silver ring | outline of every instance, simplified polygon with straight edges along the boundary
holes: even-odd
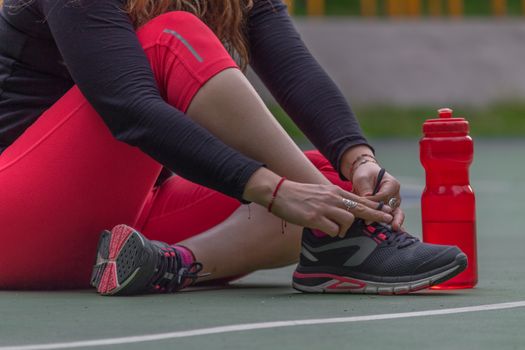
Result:
[[[342,199],[344,205],[346,206],[347,210],[353,209],[357,207],[358,205],[358,203],[352,200],[345,198]]]
[[[397,198],[393,197],[394,198],[390,198],[387,204],[392,208],[396,208],[397,204],[398,206],[398,202]]]

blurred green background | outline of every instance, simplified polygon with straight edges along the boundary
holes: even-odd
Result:
[[[435,108],[422,106],[405,107],[384,105],[382,106],[353,106],[354,111],[367,137],[380,138],[409,137],[421,137],[421,128],[424,120],[437,117],[437,112]],[[455,117],[463,117],[470,121],[471,136],[492,137],[525,137],[525,102],[517,102],[507,101],[481,108],[462,106],[442,106],[453,108]],[[272,105],[268,107],[292,137],[300,141],[306,138],[279,106]]]
[[[503,23],[525,21],[525,0],[316,0],[284,0],[289,6],[289,10],[297,20],[304,22],[321,20],[327,22],[334,21],[364,21],[370,23],[390,23],[394,25],[404,21],[415,23],[433,22],[484,22],[496,25]],[[366,135],[373,138],[420,137],[422,124],[427,118],[436,117],[436,108],[447,107],[454,109],[454,116],[467,118],[470,122],[472,136],[503,138],[508,137],[525,137],[525,97],[518,93],[506,100],[495,99],[484,104],[445,105],[405,104],[374,104],[360,105],[352,102],[352,107]],[[298,140],[305,137],[278,105],[271,104],[269,108],[291,135]],[[524,71],[520,67],[514,67],[515,75],[519,78]],[[512,51],[501,53],[507,55],[517,55]],[[352,94],[344,92],[349,99],[353,100]],[[484,55],[483,51],[477,50],[473,55],[479,54]],[[474,74],[486,74],[481,69]],[[465,52],[469,51],[470,47],[464,47]],[[518,45],[521,39],[515,39]]]
[[[354,0],[324,0],[325,15],[335,16],[360,16],[362,8],[362,1]],[[461,0],[462,13],[466,16],[489,16],[493,14],[495,4],[488,0]],[[504,0],[505,14],[512,16],[519,16],[524,14],[523,4],[523,0]],[[307,0],[293,0],[293,11],[294,15],[302,16],[307,14]],[[378,16],[387,16],[388,0],[376,0],[375,4]],[[421,15],[425,16],[429,14],[429,1],[421,1]],[[441,4],[443,11],[447,7],[446,1],[442,1]]]

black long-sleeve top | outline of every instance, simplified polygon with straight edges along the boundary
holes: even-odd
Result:
[[[136,36],[130,18],[123,10],[126,0],[35,0],[31,1],[5,0],[0,13],[0,153],[6,148],[48,108],[75,84],[100,115],[117,139],[137,147],[181,176],[239,199],[249,178],[263,164],[245,156],[226,145],[161,98],[148,61]],[[351,110],[341,93],[308,51],[294,27],[281,0],[256,0],[248,19],[248,36],[251,65],[277,100],[321,152],[339,169],[341,156],[351,146],[367,143]]]

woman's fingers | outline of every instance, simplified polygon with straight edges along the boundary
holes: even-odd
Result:
[[[369,208],[377,211],[381,211],[387,213],[391,213],[392,209],[388,205],[384,203],[380,207],[380,202],[372,200],[368,198],[362,197],[346,191],[338,187],[338,192],[341,196],[341,204],[343,198],[349,199],[360,204]]]
[[[394,216],[391,224],[394,231],[398,231],[402,230],[402,225],[404,221],[405,217],[403,210],[399,207],[393,211],[393,216]]]
[[[396,198],[400,199],[399,192],[400,194],[400,183],[393,177],[390,174],[386,173],[382,181],[378,192],[374,195],[366,196],[367,199],[375,201],[384,201],[386,204],[392,198]]]
[[[311,228],[315,228],[322,231],[323,232],[332,237],[335,237],[339,235],[340,230],[340,226],[336,223],[335,222],[330,220],[326,217],[321,217],[317,219],[310,225],[306,225]]]
[[[388,206],[390,210],[389,213],[392,213],[396,208],[400,207],[402,200],[402,199],[399,193],[396,194],[392,195],[391,195],[387,198],[383,200],[384,199],[377,199],[382,201],[381,202]],[[367,199],[371,200],[371,197],[367,197]]]
[[[341,190],[341,194],[342,196],[340,206],[344,209],[352,213],[356,217],[364,219],[367,221],[373,221],[389,223],[393,220],[392,209],[387,205],[381,206],[381,210],[377,210],[380,206],[378,202],[375,202],[365,198],[359,197],[354,194]],[[344,203],[343,198],[350,199],[354,204],[350,206]]]
[[[389,202],[392,209],[395,209],[401,206],[402,199],[399,193],[395,196],[390,198],[388,202]]]
[[[388,178],[381,183],[381,187],[377,194],[371,196],[367,196],[366,199],[374,201],[381,201],[390,207],[393,218],[391,224],[395,231],[400,229],[405,217],[404,213],[400,208],[401,203],[402,199],[400,195],[400,185],[398,181],[394,178],[388,174]]]
[[[346,233],[355,220],[354,214],[348,211],[342,209],[336,208],[332,208],[326,215],[333,221],[337,222],[339,225],[339,231],[336,235],[342,238],[345,237]]]
[[[346,235],[346,233],[355,220],[355,217],[353,213],[342,208],[338,208],[338,204],[326,206],[316,215],[314,215],[308,220],[312,222],[312,225],[317,225],[317,228],[333,237],[338,236],[342,238]],[[342,204],[342,197],[341,202]]]
[[[380,222],[388,223],[392,221],[393,217],[391,214],[376,210],[368,207],[362,204],[358,204],[355,208],[348,210],[356,217],[361,218],[367,221]]]
[[[285,181],[282,185],[278,194],[273,200],[272,213],[279,216],[287,221],[301,226],[318,229],[333,237],[337,236],[344,237],[356,218],[377,222],[389,223],[395,220],[390,207],[385,205],[378,211],[379,203],[346,191],[334,185],[321,185],[303,184],[290,181]]]

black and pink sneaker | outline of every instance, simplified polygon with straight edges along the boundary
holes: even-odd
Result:
[[[166,293],[176,291],[189,286],[195,282],[202,267],[198,262],[188,262],[181,256],[183,247],[171,246],[165,243],[157,241],[150,241],[137,231],[127,225],[117,225],[110,231],[104,231],[99,240],[96,259],[91,278],[91,285],[97,288],[97,292],[103,295],[129,295],[156,292]]]
[[[303,232],[300,261],[293,275],[293,287],[301,292],[320,293],[406,294],[444,282],[462,272],[467,267],[467,256],[458,248],[454,246],[434,245],[421,242],[416,238],[405,232],[393,232],[390,227],[379,224],[366,225],[362,220],[356,220],[344,238],[335,238],[315,233],[306,227]]]

